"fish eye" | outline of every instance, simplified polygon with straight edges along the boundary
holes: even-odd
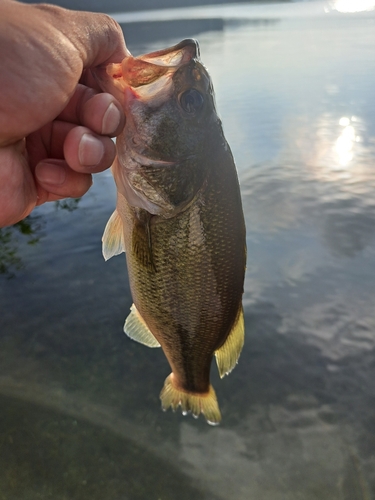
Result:
[[[184,111],[189,114],[194,114],[201,110],[204,103],[204,99],[200,92],[192,88],[182,93],[179,98],[181,106]]]

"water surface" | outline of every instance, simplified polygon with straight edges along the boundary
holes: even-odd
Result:
[[[100,238],[115,203],[115,189],[109,171],[96,176],[93,189],[82,200],[40,207],[23,226],[1,231],[0,298],[0,500],[109,498],[114,499],[305,500],[351,500],[375,498],[375,131],[375,11],[342,14],[321,1],[288,5],[234,6],[212,10],[193,9],[161,14],[120,15],[130,49],[136,54],[166,46],[190,35],[199,39],[202,58],[214,81],[219,113],[238,165],[247,227],[248,261],[245,288],[246,345],[237,368],[220,382],[214,366],[213,381],[222,411],[223,424],[212,429],[202,420],[161,411],[158,396],[169,369],[161,351],[148,349],[127,339],[121,329],[131,303],[124,256],[103,262]]]

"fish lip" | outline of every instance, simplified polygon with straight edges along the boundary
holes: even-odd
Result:
[[[142,166],[151,166],[156,168],[171,167],[176,165],[175,161],[164,160],[160,159],[154,159],[135,150],[134,148],[129,151],[129,156],[133,161]]]
[[[191,60],[192,59],[200,60],[200,49],[199,44],[197,40],[192,38],[187,38],[173,46],[139,56],[141,60],[142,59],[146,60],[156,58],[161,56],[166,55],[172,52],[186,47],[190,45],[193,49]]]
[[[94,68],[91,72],[94,79],[101,90],[112,95],[124,106],[124,91],[121,85],[116,84],[111,80],[109,75],[107,71],[108,65],[101,65]],[[122,63],[116,63],[119,65]]]
[[[133,148],[128,147],[128,152],[131,159],[138,164],[142,166],[159,168],[172,167],[178,166],[196,157],[198,155],[193,154],[182,156],[177,159],[171,158],[156,158],[157,155],[150,149],[146,149],[141,152]]]

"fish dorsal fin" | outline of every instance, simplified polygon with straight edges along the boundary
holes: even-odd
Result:
[[[121,219],[119,214],[117,210],[115,210],[108,221],[103,234],[102,241],[102,250],[103,256],[106,261],[112,257],[121,253],[125,250],[123,232],[123,227]]]
[[[124,325],[124,332],[132,339],[149,347],[160,347],[160,344],[151,332],[134,304],[131,307],[131,312],[127,318]]]
[[[231,372],[237,363],[244,343],[244,332],[245,334],[244,323],[243,308],[241,307],[236,321],[232,329],[225,342],[215,353],[216,360],[220,376],[222,378]]]

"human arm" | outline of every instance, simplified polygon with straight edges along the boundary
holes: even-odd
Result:
[[[102,14],[72,11],[49,5],[28,5],[9,0],[0,0],[0,127],[0,227],[14,223],[29,214],[36,205],[70,196],[77,197],[83,195],[91,185],[91,173],[98,172],[110,166],[115,156],[115,148],[110,136],[118,135],[125,123],[121,106],[110,94],[99,93],[89,69],[103,64],[121,61],[127,53],[120,27],[110,18]]]

